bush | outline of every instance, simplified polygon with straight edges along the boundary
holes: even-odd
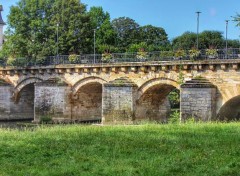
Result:
[[[109,62],[113,57],[111,53],[106,52],[102,54],[102,61]]]
[[[217,49],[206,49],[206,54],[208,57],[215,58],[218,56]]]
[[[179,124],[180,122],[180,111],[178,110],[175,110],[171,111],[171,112],[169,120],[168,118],[168,123],[173,124]]]
[[[40,119],[40,123],[45,124],[51,123],[52,121],[52,120],[51,116],[47,115],[43,115],[45,116],[41,116]]]
[[[174,57],[174,52],[172,51],[163,51],[160,53],[160,57],[163,58],[170,58]]]
[[[175,52],[175,57],[180,58],[181,58],[186,56],[186,52],[184,50],[180,49]]]
[[[197,59],[200,55],[200,50],[196,49],[191,49],[193,50],[189,50],[189,56],[191,60]]]
[[[147,59],[148,55],[148,53],[143,50],[145,49],[140,49],[137,53],[136,58],[142,60],[143,59]]]
[[[72,55],[69,55],[68,59],[70,62],[71,63],[76,63],[78,60],[78,55],[74,54],[70,54]]]

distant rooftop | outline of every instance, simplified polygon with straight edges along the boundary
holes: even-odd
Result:
[[[3,11],[3,7],[4,6],[0,5],[0,25],[5,25],[5,23],[2,18],[1,11]]]

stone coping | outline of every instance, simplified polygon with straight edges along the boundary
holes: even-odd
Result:
[[[135,66],[139,67],[144,66],[165,66],[184,65],[212,65],[231,64],[240,64],[240,59],[224,59],[224,60],[217,59],[215,60],[203,60],[191,61],[187,60],[179,61],[159,61],[139,62],[111,63],[91,64],[75,64],[57,65],[43,66],[23,67],[16,67],[10,66],[4,67],[0,67],[0,71],[15,70],[26,70],[53,69],[66,69],[85,68],[103,68],[110,67],[108,68],[115,67],[126,67]]]

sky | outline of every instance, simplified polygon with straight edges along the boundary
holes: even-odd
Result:
[[[142,26],[150,24],[159,27],[163,27],[166,31],[170,40],[182,34],[187,31],[196,32],[197,30],[197,18],[196,11],[201,11],[199,23],[199,32],[206,30],[215,30],[223,32],[224,37],[226,33],[226,24],[225,20],[230,20],[228,26],[228,39],[236,39],[240,40],[240,28],[237,28],[235,22],[231,21],[232,20],[231,16],[234,16],[238,13],[240,13],[240,0],[81,0],[82,3],[86,4],[88,9],[93,6],[101,6],[103,10],[109,12],[112,19],[120,17],[129,17],[133,19]],[[3,18],[7,23],[7,15],[9,14],[10,6],[16,4],[19,0],[0,0],[0,4],[2,4],[4,9],[2,13]]]

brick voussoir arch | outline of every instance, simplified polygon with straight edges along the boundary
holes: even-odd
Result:
[[[72,90],[73,95],[76,94],[79,89],[83,86],[90,83],[98,83],[102,84],[107,83],[107,81],[101,78],[97,77],[89,77],[85,78],[79,81],[73,85]]]
[[[22,81],[18,84],[17,85],[14,89],[14,92],[17,93],[21,91],[25,86],[29,84],[44,81],[42,79],[34,77],[29,77],[31,78],[27,78]]]

